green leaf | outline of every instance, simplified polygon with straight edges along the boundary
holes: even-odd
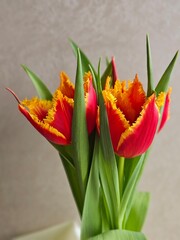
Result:
[[[91,168],[88,182],[87,186],[85,199],[84,204],[82,220],[81,229],[81,240],[85,240],[91,237],[101,233],[101,228],[102,224],[100,210],[100,194],[99,173],[99,164],[98,162],[100,157],[100,145],[99,141],[98,136],[96,136],[95,145],[93,154],[93,158]]]
[[[118,228],[118,224],[119,202],[120,202],[119,195],[118,176],[116,162],[115,163],[113,157],[110,157],[110,158],[106,155],[104,150],[105,146],[103,148],[102,144],[102,140],[101,142],[100,155],[99,162],[99,166],[100,178],[104,199],[104,203],[106,204],[107,208],[107,216],[109,216],[109,221],[110,219],[109,226],[111,228]]]
[[[51,142],[50,142],[53,147],[55,147],[58,152],[64,167],[68,180],[70,186],[73,194],[74,200],[75,198],[76,205],[78,209],[80,216],[82,216],[82,215],[84,196],[82,196],[80,187],[79,185],[77,172],[75,168],[73,159],[72,154],[72,145],[66,145],[66,146],[55,144]]]
[[[120,222],[120,226],[123,227],[126,225],[126,222],[129,215],[132,204],[134,193],[136,189],[136,187],[141,175],[144,168],[144,166],[148,153],[148,151],[145,152],[140,158],[129,180],[124,191],[124,192],[121,203],[120,216],[119,215]]]
[[[155,90],[157,94],[157,95],[161,92],[166,92],[169,84],[171,74],[173,69],[178,56],[178,51],[177,51],[174,57],[165,71],[157,85],[155,89]]]
[[[74,163],[72,157],[72,145],[62,145],[56,144],[52,142],[49,141],[50,144],[63,156],[70,161],[73,166],[74,166]]]
[[[23,68],[30,78],[31,79],[34,86],[38,94],[41,99],[51,100],[52,99],[52,95],[51,93],[39,77],[28,68],[27,66],[23,65],[22,66]]]
[[[129,230],[140,232],[142,229],[147,213],[148,207],[149,207],[150,197],[150,193],[146,192],[136,192],[135,196],[134,197],[132,207],[125,227],[128,231]]]
[[[73,152],[72,145],[66,145],[66,146],[55,144],[51,142],[50,142],[53,147],[55,147],[59,154],[64,167],[69,184],[71,188],[72,193],[78,209],[80,216],[82,216],[83,207],[84,197],[82,194],[79,184],[77,172],[74,164],[73,157]]]
[[[154,92],[154,88],[153,84],[154,86],[153,74],[153,70],[151,57],[151,53],[150,44],[149,37],[147,34],[146,38],[146,42],[147,56],[147,71],[148,81],[148,85],[147,96],[149,96]]]
[[[115,155],[114,152],[111,140],[110,132],[109,131],[109,127],[106,110],[104,103],[104,99],[103,98],[101,88],[100,90],[101,85],[99,84],[98,83],[100,113],[100,136],[101,150],[101,157],[99,160],[100,178],[101,180],[102,190],[105,197],[105,201],[107,204],[110,220],[111,222],[109,223],[112,228],[118,228],[119,224],[118,223],[118,219],[120,203],[119,182],[118,177],[118,173]],[[99,72],[99,83],[100,81],[100,69]]]
[[[106,80],[108,76],[112,78],[112,62],[110,61],[105,70],[101,78],[101,81],[102,89],[104,89],[106,81]]]
[[[77,61],[77,66],[76,79],[75,86],[74,107],[73,117],[72,128],[72,136],[73,156],[74,162],[78,175],[79,184],[81,188],[81,191],[82,195],[85,195],[85,191],[87,182],[89,163],[89,144],[87,128],[86,119],[85,99],[84,98],[83,78],[82,67],[81,55],[79,49],[77,55],[78,56]]]
[[[106,64],[107,68],[110,62],[109,58],[107,56],[106,59]]]
[[[66,173],[69,183],[70,186],[73,194],[74,199],[76,203],[76,205],[78,209],[80,216],[82,216],[83,204],[83,196],[81,195],[81,191],[79,186],[77,174],[75,167],[72,165],[71,160],[67,159],[65,156],[60,153],[59,154],[60,156]]]
[[[127,158],[125,159],[124,174],[124,188],[125,188],[133,172],[141,157],[141,155],[133,158]]]
[[[114,230],[108,231],[99,235],[88,239],[89,240],[147,240],[147,239],[144,235],[143,233],[136,232],[124,230],[121,230],[117,229],[119,230]]]
[[[109,223],[111,222],[108,208],[106,200],[106,198],[103,191],[102,192],[102,188],[100,188],[101,192],[100,190],[100,212],[102,223],[102,232],[103,232],[107,231],[111,229],[111,227]]]
[[[91,68],[93,71],[95,75],[96,78],[97,76],[97,74],[93,66],[88,58],[85,54],[77,45],[73,40],[69,39],[70,44],[73,50],[76,57],[78,57],[77,53],[78,51],[77,52],[78,48],[81,56],[82,62],[82,72],[84,76],[84,73],[90,71],[89,65],[90,67],[91,65]]]
[[[91,66],[89,65],[90,70],[92,75],[93,81],[93,85],[95,89],[95,90],[97,94],[97,77],[94,72]]]

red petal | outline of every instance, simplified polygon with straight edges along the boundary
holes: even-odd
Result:
[[[103,91],[103,96],[104,96],[107,113],[109,125],[110,133],[113,146],[114,150],[116,151],[121,134],[129,127],[128,121],[125,118],[125,117],[121,111],[121,110],[116,107],[115,100],[113,96],[109,92],[105,91]]]
[[[59,132],[51,126],[48,124],[41,121],[44,115],[45,116],[46,115],[48,110],[48,106],[46,106],[47,102],[47,100],[45,104],[44,101],[39,101],[39,100],[35,98],[32,100],[24,100],[22,103],[23,105],[23,102],[28,104],[27,108],[31,108],[32,114],[29,113],[25,107],[21,105],[20,101],[16,95],[11,89],[7,88],[8,91],[13,94],[13,95],[16,99],[18,101],[19,105],[18,104],[19,109],[22,113],[36,129],[38,131],[46,138],[50,141],[61,145],[65,145],[69,144],[69,143],[63,134]],[[32,102],[33,100],[34,104],[32,104]],[[36,116],[33,114],[37,114]],[[43,104],[44,102],[44,106]]]
[[[91,133],[95,127],[96,123],[97,109],[97,98],[96,93],[93,86],[92,82],[92,78],[91,74],[87,73],[85,76],[84,88],[85,92],[86,110],[86,117],[87,123],[88,133]]]
[[[54,96],[53,108],[48,112],[48,115],[44,122],[49,124],[51,126],[56,129],[65,136],[68,142],[72,141],[71,140],[71,127],[72,123],[73,107],[73,99],[70,99],[65,96],[63,96],[61,92],[58,90],[57,90]]]
[[[148,149],[152,142],[154,138],[156,131],[159,118],[159,112],[155,102],[155,96],[154,94],[150,97],[149,97],[145,104],[141,113],[141,114],[133,125],[122,134],[120,140],[118,144],[117,153],[119,155],[127,158],[131,158],[142,154]]]
[[[26,109],[26,108],[19,104],[19,109],[23,114],[36,129],[38,131],[48,140],[57,144],[64,145],[70,144],[69,143],[63,134],[59,132],[54,128],[48,124],[46,123],[44,123],[38,120],[39,119],[35,117],[29,113]]]
[[[170,89],[167,94],[166,97],[163,111],[161,120],[160,125],[158,131],[159,132],[160,132],[169,118],[170,104],[170,99],[171,89]]]
[[[117,70],[115,62],[115,58],[113,56],[112,61],[112,66],[113,80],[113,85],[114,87],[115,82],[118,78]]]

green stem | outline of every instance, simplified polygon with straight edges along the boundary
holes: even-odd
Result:
[[[124,181],[124,166],[125,158],[123,157],[119,157],[118,164],[119,181],[120,196],[121,200],[122,198],[123,193]]]

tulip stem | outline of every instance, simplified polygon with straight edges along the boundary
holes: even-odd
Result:
[[[122,198],[123,192],[124,178],[124,166],[125,158],[123,157],[119,157],[118,164],[119,181],[120,196],[121,200]]]

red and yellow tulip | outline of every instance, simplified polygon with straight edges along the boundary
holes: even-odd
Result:
[[[39,132],[48,140],[54,143],[61,145],[67,145],[71,143],[71,136],[72,122],[74,102],[74,93],[75,89],[74,85],[63,71],[60,75],[61,82],[59,88],[55,92],[51,100],[46,100],[35,97],[29,100],[26,99],[22,101],[18,100],[19,104],[18,106],[20,111]],[[97,100],[95,91],[92,84],[92,77],[90,73],[86,73],[84,77],[84,96],[85,98],[86,110],[87,128],[89,133],[91,133],[95,126],[96,121],[97,105]]]
[[[115,152],[119,155],[128,158],[134,157],[142,154],[148,149],[152,142],[154,138],[155,134],[157,130],[160,117],[160,109],[164,106],[164,110],[162,115],[162,119],[160,125],[159,130],[163,127],[168,117],[170,97],[170,90],[167,94],[162,92],[156,97],[155,93],[148,97],[146,95],[144,91],[141,83],[136,74],[134,81],[123,81],[115,80],[113,88],[110,85],[110,78],[107,79],[103,93],[109,124],[110,133],[113,146]]]

